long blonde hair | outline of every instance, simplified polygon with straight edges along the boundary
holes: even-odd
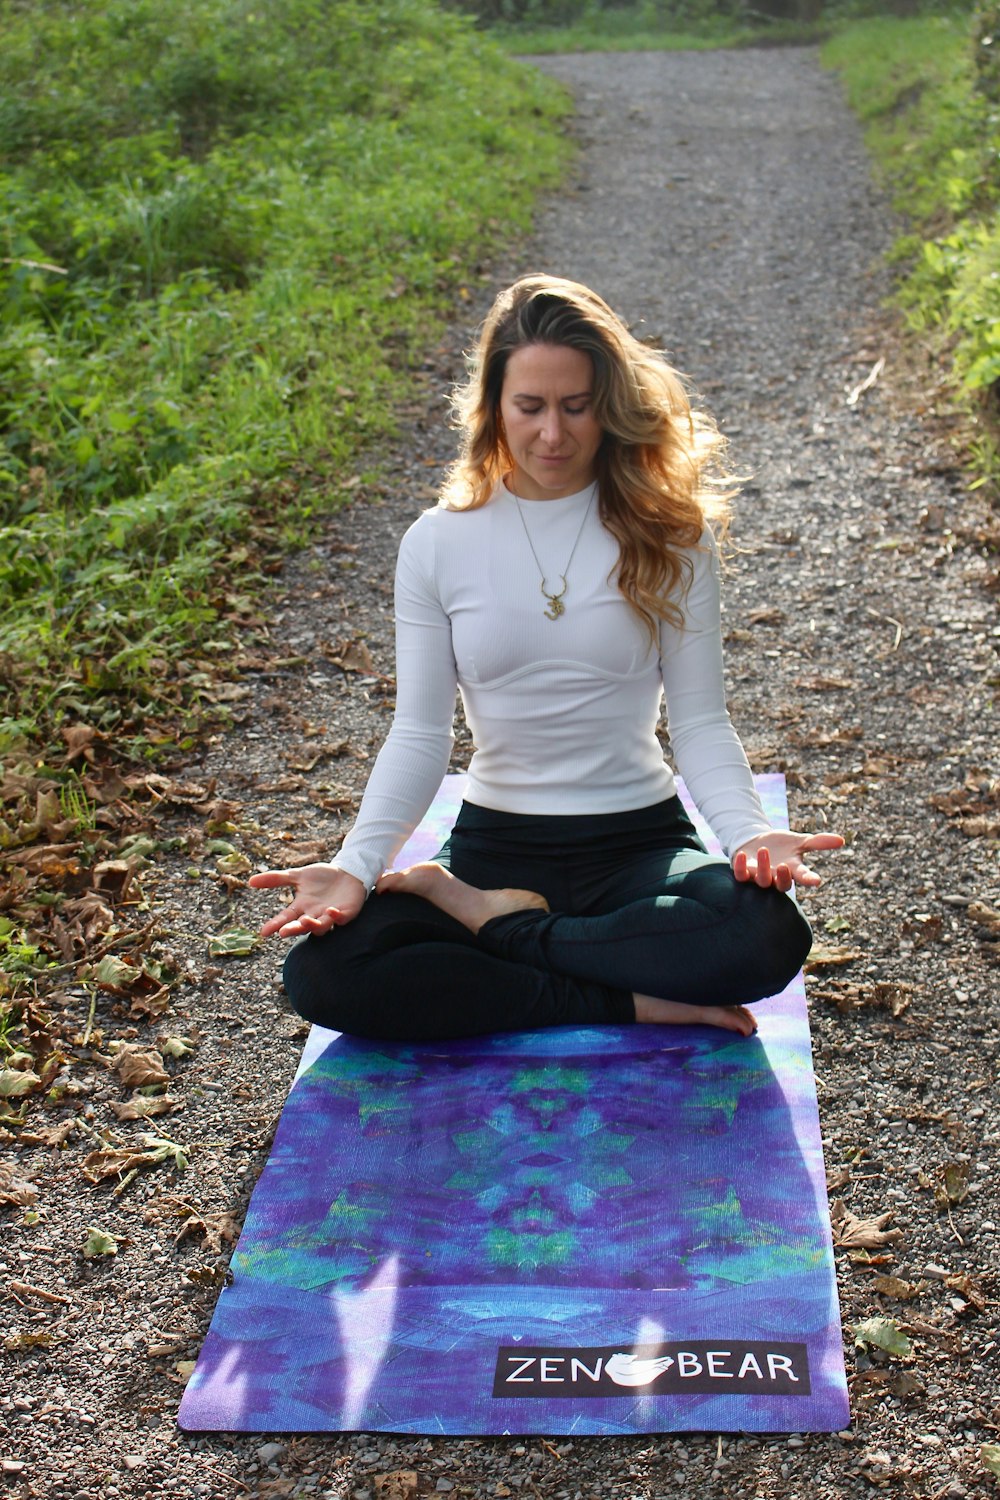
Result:
[[[594,370],[593,410],[605,433],[595,461],[601,521],[619,543],[616,586],[655,638],[660,619],[680,626],[684,619],[680,605],[692,574],[689,550],[697,546],[707,520],[724,533],[732,489],[719,470],[724,440],[711,418],[692,409],[681,379],[661,355],[640,342],[597,294],[579,283],[536,273],[521,278],[498,296],[481,330],[467,382],[454,393],[453,405],[462,436],[462,450],[444,485],[440,503],[450,509],[475,509],[485,504],[513,465],[499,409],[508,358],[516,349],[535,344],[566,346],[588,354]]]

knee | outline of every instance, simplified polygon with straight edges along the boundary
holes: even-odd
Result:
[[[812,931],[794,898],[774,890],[759,893],[764,899],[758,903],[756,952],[758,960],[757,982],[763,996],[779,993],[793,980],[801,968],[812,946]]]
[[[339,933],[322,937],[308,936],[298,939],[287,952],[283,967],[283,983],[292,1007],[304,1020],[334,1030],[350,1030],[340,997],[346,989],[341,980],[341,966],[334,948],[334,939]]]

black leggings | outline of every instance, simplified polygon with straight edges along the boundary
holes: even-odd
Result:
[[[477,936],[419,896],[401,893],[373,894],[356,920],[321,937],[301,938],[287,955],[283,978],[293,1006],[305,1019],[338,1031],[377,1039],[428,1040],[560,1025],[619,1024],[635,1021],[633,992],[694,1004],[746,1004],[780,992],[798,971],[810,948],[811,932],[793,899],[774,890],[736,881],[727,861],[707,855],[677,797],[652,807],[624,813],[570,817],[511,815],[464,803],[450,837],[435,859],[463,880],[483,889],[510,886],[542,893],[552,911],[520,911],[489,920]]]

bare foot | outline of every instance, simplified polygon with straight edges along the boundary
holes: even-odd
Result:
[[[746,1038],[757,1032],[757,1024],[751,1012],[744,1006],[700,1006],[671,1001],[634,993],[636,1022],[673,1025],[684,1024],[707,1025],[735,1032]]]
[[[475,934],[490,919],[516,911],[532,909],[549,911],[548,904],[542,896],[533,892],[508,888],[483,890],[465,883],[433,861],[414,865],[404,870],[383,874],[376,883],[376,892],[405,892],[419,895],[455,918]]]

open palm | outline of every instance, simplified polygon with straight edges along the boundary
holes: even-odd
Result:
[[[753,882],[762,887],[773,886],[786,893],[795,884],[810,887],[819,886],[822,878],[804,862],[803,855],[809,852],[837,849],[844,845],[844,838],[834,833],[803,834],[793,831],[773,830],[742,844],[732,857],[732,868],[737,881]]]
[[[326,864],[315,864],[289,870],[261,872],[250,877],[248,884],[255,889],[273,889],[289,887],[295,892],[292,902],[279,913],[262,924],[260,932],[264,938],[276,932],[280,937],[291,938],[306,935],[321,935],[354,919],[364,904],[367,890],[360,880],[335,866]]]

